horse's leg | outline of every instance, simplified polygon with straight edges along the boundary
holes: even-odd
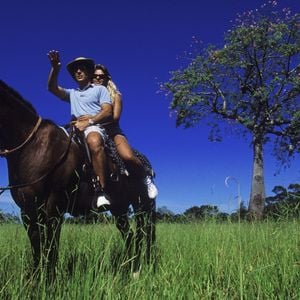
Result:
[[[145,213],[146,222],[145,227],[146,225],[146,260],[149,265],[153,259],[155,263],[155,251],[156,231],[156,201],[154,200],[150,200],[147,209]]]
[[[56,205],[59,201],[63,201],[64,194],[52,193],[49,197],[47,202],[46,209],[46,236],[45,247],[46,263],[46,267],[48,279],[53,280],[55,277],[55,270],[58,258],[59,241],[60,239],[61,227],[63,219],[63,214]]]
[[[145,237],[146,233],[145,223],[144,212],[139,209],[135,212],[136,231],[135,236],[134,242],[135,246],[134,252],[135,251],[134,255],[133,266],[133,276],[134,278],[138,278],[141,267],[141,257],[143,241]]]
[[[41,246],[40,238],[40,234],[39,229],[37,223],[37,217],[32,215],[33,214],[28,213],[28,211],[21,210],[21,217],[26,231],[28,235],[30,241],[33,258],[34,267],[34,271],[36,271],[39,265],[41,254],[41,249],[40,244]]]
[[[61,230],[62,221],[62,217],[57,215],[58,216],[52,216],[47,218],[46,227],[47,229],[45,253],[46,253],[47,257],[46,265],[48,278],[49,279],[51,280],[55,278],[55,271],[57,263],[58,257],[59,242]]]
[[[34,206],[29,209],[25,208],[21,209],[21,216],[27,233],[30,240],[32,253],[33,257],[34,266],[34,273],[38,270],[40,266],[42,257],[42,250],[45,238],[44,225],[45,219],[42,211]]]
[[[125,241],[126,256],[130,258],[131,258],[132,250],[133,232],[130,226],[127,214],[121,214],[123,215],[119,215],[115,216],[116,220],[116,226],[120,232],[124,241]]]
[[[142,250],[143,242],[146,242],[145,258],[147,264],[150,264],[152,260],[155,242],[155,223],[156,219],[155,208],[155,200],[152,200],[145,196],[142,198],[140,198],[140,201],[136,201],[134,206],[135,214],[136,225],[135,248],[135,257],[133,271],[134,277],[138,277],[141,268]]]

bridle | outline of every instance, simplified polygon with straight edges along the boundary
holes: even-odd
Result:
[[[42,118],[39,116],[38,120],[33,129],[26,139],[19,145],[14,148],[10,149],[7,149],[0,151],[0,157],[4,157],[7,156],[12,153],[20,149],[26,145],[34,135],[38,129],[42,121]]]

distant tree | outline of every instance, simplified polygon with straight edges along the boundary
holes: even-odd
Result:
[[[275,196],[270,196],[266,198],[266,206],[271,205],[279,203],[283,201],[287,198],[288,194],[288,190],[285,187],[281,186],[275,186],[272,190],[273,193],[275,193]]]
[[[198,219],[202,219],[211,217],[216,216],[219,214],[219,210],[217,206],[207,205],[206,205],[199,206],[194,206],[188,209],[184,212],[184,215],[189,218]]]
[[[214,217],[218,215],[219,214],[219,210],[217,206],[209,205],[203,205],[199,207],[202,212],[202,216],[203,214],[204,218],[210,217]]]
[[[217,219],[221,221],[228,221],[228,220],[230,216],[228,213],[223,212],[219,212],[217,216]]]
[[[299,152],[299,117],[300,103],[299,99],[300,91],[299,61],[300,51],[300,14],[292,15],[290,9],[276,10],[276,1],[271,2],[267,5],[263,5],[260,10],[248,11],[238,16],[232,29],[225,35],[224,46],[218,49],[216,46],[202,47],[196,39],[195,44],[200,46],[190,58],[189,64],[186,68],[172,72],[171,79],[160,87],[172,97],[171,108],[176,114],[176,125],[188,128],[205,119],[211,127],[211,137],[215,140],[221,140],[220,127],[220,120],[226,120],[228,125],[235,125],[239,132],[252,137],[253,157],[253,167],[252,184],[249,205],[249,212],[256,218],[262,218],[265,201],[264,166],[264,144],[273,140],[274,152],[278,154],[295,146],[293,153]]]
[[[300,184],[290,184],[287,188],[280,186],[275,186],[272,191],[275,195],[266,198],[265,216],[269,217],[278,218],[283,218],[300,217]]]
[[[0,210],[0,224],[3,223],[4,223],[5,219],[4,213]]]
[[[234,221],[242,220],[246,219],[248,211],[246,206],[245,205],[243,201],[241,201],[241,202],[238,209],[235,211],[237,212],[235,212],[230,215],[230,219]]]
[[[74,217],[69,217],[65,218],[65,223],[70,224],[88,224],[105,223],[105,224],[109,223],[113,221],[113,218],[109,215],[106,213],[101,213],[91,212],[85,215],[82,215]]]
[[[175,214],[165,206],[164,206],[157,208],[156,216],[157,220],[161,220],[165,222],[173,222],[175,218]]]
[[[0,224],[2,223],[19,224],[20,222],[20,220],[18,216],[14,214],[3,212],[1,209],[0,211]]]
[[[170,215],[174,215],[174,214],[171,210],[166,207],[168,206],[164,206],[157,208],[157,213],[161,214]]]
[[[288,189],[292,192],[290,192],[293,196],[294,197],[299,198],[300,194],[300,184],[296,183],[294,184],[290,184],[288,187]]]
[[[281,137],[281,139],[277,139],[277,141],[278,145],[276,154],[279,159],[287,164],[289,164],[290,160],[290,157],[292,157],[296,154],[300,154],[300,111],[295,111],[292,117],[291,122],[291,123],[286,129],[287,134]],[[298,73],[299,79],[300,77],[300,69],[299,67]]]
[[[199,206],[193,206],[189,208],[184,212],[184,215],[189,218],[193,218],[198,219],[202,218],[202,211]]]

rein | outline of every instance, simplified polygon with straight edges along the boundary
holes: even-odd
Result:
[[[74,133],[73,126],[72,126],[68,141],[68,144],[66,149],[56,162],[49,171],[41,176],[37,179],[31,182],[13,185],[9,185],[6,187],[0,187],[0,196],[4,191],[18,188],[20,188],[28,186],[35,184],[39,182],[45,178],[59,166],[59,165],[67,155],[69,151],[72,140]],[[37,126],[36,126],[37,128],[39,127]]]
[[[3,157],[8,155],[20,149],[26,145],[30,140],[36,132],[38,129],[42,121],[42,119],[39,115],[39,118],[37,122],[32,131],[23,143],[22,143],[16,147],[12,149],[6,149],[2,151],[0,151],[0,156]]]

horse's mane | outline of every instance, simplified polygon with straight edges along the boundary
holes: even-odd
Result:
[[[37,113],[36,110],[30,102],[25,99],[15,90],[7,85],[4,81],[0,80],[0,90],[2,90],[8,94],[16,100],[20,102],[26,106],[29,110],[36,114]]]

